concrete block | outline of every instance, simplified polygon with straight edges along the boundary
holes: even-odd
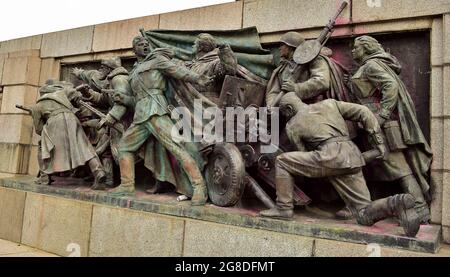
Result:
[[[4,87],[3,96],[0,111],[3,114],[28,114],[28,112],[22,110],[15,107],[16,103],[17,104],[27,107],[30,107],[35,104],[38,97],[38,88],[36,87],[25,85],[20,85],[18,86],[8,86]],[[16,126],[16,128],[20,128],[20,126]]]
[[[92,211],[92,205],[84,202],[59,198],[32,193],[28,193],[25,204],[24,217],[24,221],[22,233],[22,243],[36,248],[63,256],[68,256],[71,252],[72,247],[78,248],[80,256],[87,256],[88,250],[91,221]]]
[[[21,253],[25,253],[30,251],[30,249],[34,249],[24,245],[18,244],[18,243],[6,240],[0,240],[0,257],[2,257],[5,255],[17,255]]]
[[[442,227],[443,235],[443,239],[444,243],[449,244],[450,244],[450,227],[448,226],[444,226]]]
[[[91,52],[92,42],[93,36],[94,26],[89,26],[80,28],[51,33],[48,33],[43,35],[41,51],[41,57],[57,57],[81,54],[87,53]]]
[[[443,68],[443,115],[446,116],[450,116],[450,65],[445,65]]]
[[[16,175],[17,174],[5,173],[0,172],[0,179],[15,177]]]
[[[6,131],[0,132],[0,143],[11,143],[30,144],[31,142],[33,127],[32,117],[30,115],[18,114],[0,114],[0,126],[2,126],[2,130],[8,130]]]
[[[15,257],[20,258],[24,257],[31,258],[56,257],[60,257],[60,256],[46,252],[42,251],[36,251],[37,250],[33,251],[23,252],[11,254],[0,255],[0,257]],[[31,247],[30,249],[32,249]]]
[[[31,147],[27,145],[16,144],[4,143],[0,143],[0,172],[12,174],[26,174],[28,170],[28,164]],[[4,177],[9,177],[8,175]]]
[[[431,95],[430,112],[432,117],[438,117],[443,115],[443,106],[444,102],[443,95],[443,82],[444,84],[443,75],[443,67],[433,66],[431,70]]]
[[[184,225],[184,221],[178,218],[157,215],[152,213],[132,211],[125,209],[119,209],[95,205],[93,212],[91,239],[89,252],[89,256],[181,256],[182,252],[182,248]]]
[[[39,82],[39,86],[41,86],[45,84],[46,80],[51,79],[60,79],[60,61],[56,59],[52,58],[45,58],[47,59],[42,59],[41,64],[41,68]]]
[[[8,58],[26,57],[40,57],[40,50],[32,49],[25,49],[27,50],[23,50],[11,52],[8,53]]]
[[[1,54],[0,55],[0,86],[2,83],[3,85],[2,80],[4,65],[5,61],[7,57],[7,55]]]
[[[446,64],[450,63],[450,14],[448,13],[446,14],[444,14],[443,21],[443,43],[442,41],[443,47],[443,59]],[[450,7],[450,4],[448,4],[449,5]]]
[[[39,57],[33,56],[12,56],[14,57],[9,57],[5,60],[3,72],[2,83],[4,85],[14,85],[21,84],[38,85],[39,79],[41,61]]]
[[[28,169],[28,174],[33,176],[37,176],[39,171],[38,154],[38,150],[39,150],[38,146],[31,146],[30,154],[29,158]]]
[[[442,66],[443,62],[443,44],[444,40],[443,33],[444,26],[443,25],[443,21],[442,17],[440,17],[433,20],[431,32],[431,65],[434,66]]]
[[[443,205],[442,207],[443,195],[443,172],[439,171],[432,171],[431,174],[432,183],[431,188],[431,195],[432,199],[430,207],[431,213],[431,222],[435,224],[441,224],[442,220],[442,211]]]
[[[163,14],[160,15],[159,29],[190,30],[219,30],[238,29],[242,27],[242,15],[243,1],[236,1],[236,2],[193,9]]]
[[[359,244],[320,239],[315,239],[315,257],[424,257],[431,256],[435,255],[426,253],[403,250],[392,248],[382,247],[377,244]]]
[[[442,150],[444,143],[444,120],[441,118],[432,118],[431,121],[430,131],[431,143],[430,145],[433,152],[433,160],[431,166],[432,169],[439,170],[443,169],[443,157],[444,155]]]
[[[125,49],[127,50],[111,51],[107,52],[95,53],[93,56],[93,60],[95,61],[99,61],[102,59],[110,58],[115,57],[121,57],[123,62],[123,58],[135,58],[135,56],[134,52],[130,49],[131,50]]]
[[[61,64],[72,64],[76,63],[89,62],[94,60],[94,54],[82,54],[84,55],[80,55],[65,57],[61,58],[60,61]]]
[[[0,238],[10,241],[20,243],[22,231],[23,217],[23,213],[25,204],[26,192],[4,188],[0,188]]]
[[[325,26],[340,5],[340,1],[318,0],[319,1],[297,0],[248,0],[244,1],[243,20],[243,27],[256,26],[261,33],[274,32]],[[337,25],[349,23],[350,19],[350,8],[348,5],[337,21]]]
[[[185,229],[184,248],[183,256],[201,256],[205,257],[224,256],[234,257],[267,256],[311,256],[312,252],[313,238],[262,230],[252,229],[199,221],[187,220]]]
[[[352,17],[354,22],[360,22],[377,21],[403,18],[407,18],[425,16],[445,13],[450,11],[450,3],[446,0],[434,0],[432,4],[427,0],[404,0],[400,1],[384,0],[352,0]]]
[[[443,143],[441,148],[439,148],[434,151],[442,151],[443,153],[443,169],[449,172],[450,168],[450,119],[446,118],[448,119],[444,119],[443,139]]]
[[[94,29],[93,46],[93,51],[96,52],[121,49],[132,48],[132,39],[139,34],[139,28],[144,28],[145,30],[154,29],[158,29],[159,19],[159,14],[154,16],[150,16],[137,18],[102,24],[95,25]]]
[[[17,51],[33,49],[40,49],[42,39],[42,35],[35,35],[37,36],[33,36],[22,38],[5,41],[2,41],[0,45],[0,54],[3,53],[13,52]]]
[[[442,207],[442,225],[446,226],[450,226],[450,177],[450,173],[448,172],[444,172],[443,175],[443,186]]]
[[[269,33],[260,34],[260,40],[262,44],[274,43],[278,43],[280,40],[281,36],[285,34],[286,33],[284,30],[283,32]],[[320,34],[323,28],[318,27],[314,27],[316,28],[301,30],[297,30],[298,33],[303,37],[308,40],[309,39],[313,39],[317,38]],[[340,25],[342,26],[337,26],[332,34],[332,37],[336,37],[349,36],[353,34],[353,31],[351,27]]]
[[[415,18],[413,19],[408,19],[394,20],[386,22],[383,21],[379,22],[371,22],[356,24],[353,30],[353,34],[360,35],[368,34],[373,33],[398,32],[416,30],[432,29],[433,20],[428,18]]]

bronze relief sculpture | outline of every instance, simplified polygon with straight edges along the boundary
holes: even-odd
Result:
[[[41,174],[45,184],[49,174],[73,170],[85,164],[89,166],[94,177],[93,190],[104,190],[106,185],[114,187],[106,193],[120,197],[133,197],[136,190],[136,163],[141,160],[156,183],[153,193],[158,193],[161,184],[169,183],[194,206],[203,206],[209,200],[217,206],[232,206],[241,201],[246,188],[269,209],[259,212],[264,217],[295,220],[295,206],[304,206],[314,201],[296,186],[294,176],[328,179],[358,224],[369,226],[388,217],[396,217],[407,236],[415,237],[421,224],[431,220],[427,201],[430,188],[427,179],[432,153],[416,119],[414,104],[399,75],[401,66],[397,59],[385,51],[374,38],[367,36],[356,37],[352,54],[359,67],[350,79],[348,71],[333,57],[333,51],[325,47],[337,17],[345,6],[344,4],[316,41],[306,41],[298,32],[288,32],[281,36],[279,47],[281,62],[275,66],[273,55],[261,48],[256,29],[237,30],[220,32],[155,30],[143,32],[132,40],[132,47],[137,60],[130,72],[125,69],[119,57],[103,59],[98,70],[75,69],[72,73],[85,83],[77,88],[66,82],[50,82],[41,88],[41,96],[31,109],[36,131],[41,137],[39,156]],[[268,107],[272,117],[279,107],[287,123],[279,129],[286,134],[288,142],[279,144],[276,152],[267,155],[259,150],[268,142],[229,141],[208,144],[176,141],[172,133],[177,121],[172,117],[174,108],[185,107],[193,116],[197,99],[203,104],[201,114],[208,108],[226,109],[239,107],[257,110]],[[372,201],[366,181],[399,181],[404,192]],[[354,142],[358,125],[365,132],[360,145]],[[246,134],[256,130],[248,130],[248,123],[232,118],[225,119],[244,126]],[[114,184],[114,167],[120,169],[120,184]],[[276,199],[271,199],[269,190],[262,183],[275,187]],[[314,184],[304,181],[302,187]],[[93,140],[89,134],[95,132]]]

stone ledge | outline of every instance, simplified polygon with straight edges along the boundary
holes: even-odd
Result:
[[[303,211],[297,212],[294,221],[287,221],[261,218],[257,216],[257,210],[218,207],[209,204],[204,207],[192,207],[189,202],[177,202],[175,196],[170,194],[160,195],[147,195],[142,192],[138,192],[135,198],[127,197],[114,197],[102,192],[93,192],[87,187],[76,187],[66,188],[55,186],[41,186],[33,184],[34,177],[28,176],[15,178],[1,179],[0,186],[32,192],[97,203],[136,210],[175,216],[243,227],[266,230],[303,236],[362,244],[375,243],[385,246],[421,252],[436,253],[439,249],[441,226],[432,225],[422,226],[417,238],[409,238],[401,235],[402,230],[395,222],[387,220],[378,223],[371,227],[358,226],[354,221],[339,221],[314,217]]]

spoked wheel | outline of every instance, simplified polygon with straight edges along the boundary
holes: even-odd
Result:
[[[228,143],[224,143],[215,145],[207,164],[205,176],[208,188],[208,195],[214,205],[221,206],[234,206],[241,198],[245,188],[245,164],[239,150],[235,145]]]

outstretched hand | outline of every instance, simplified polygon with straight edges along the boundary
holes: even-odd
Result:
[[[79,78],[81,74],[84,70],[76,67],[72,69],[71,73],[77,77],[78,78]]]
[[[203,87],[207,86],[211,83],[213,82],[214,78],[215,77],[210,77],[205,75],[201,75],[197,82],[197,84]]]
[[[78,86],[74,89],[80,92],[83,96],[84,97],[88,97],[88,99],[91,95],[90,90],[90,86],[86,84],[83,84]]]
[[[282,85],[282,90],[288,92],[294,92],[295,90],[295,82],[294,82],[290,80],[286,81],[284,81]]]

